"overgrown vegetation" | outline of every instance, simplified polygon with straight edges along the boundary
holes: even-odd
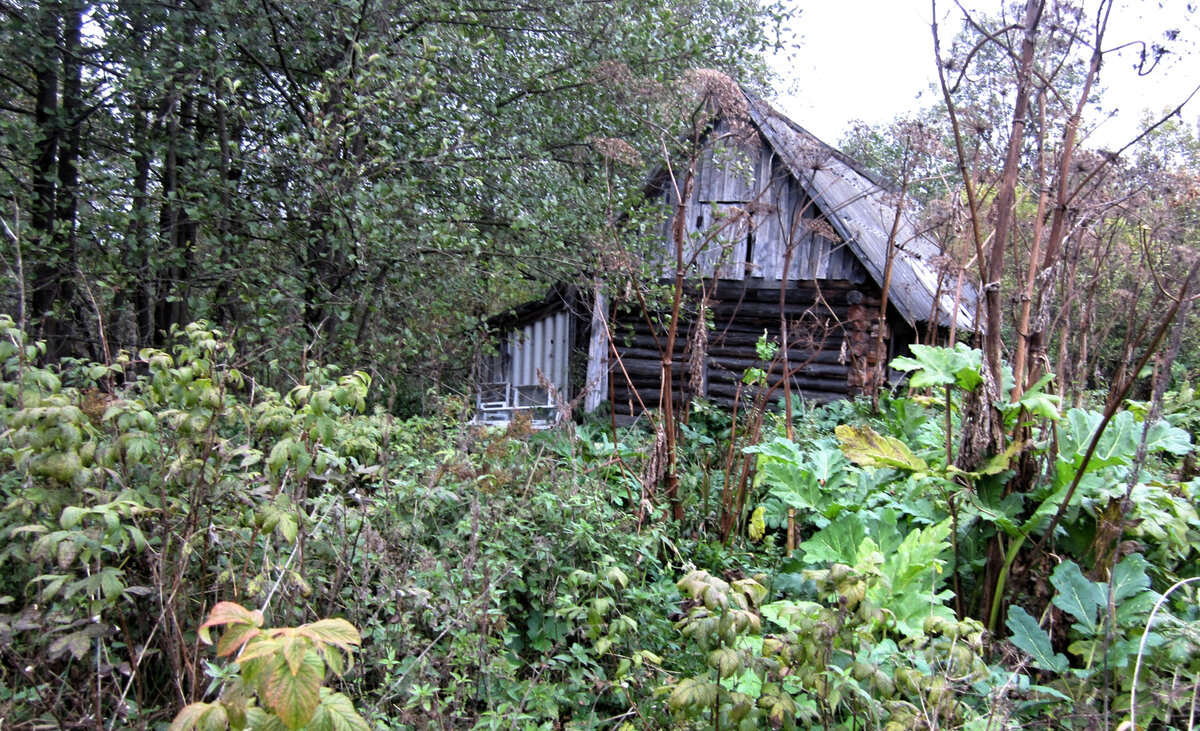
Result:
[[[179,728],[271,728],[270,715],[289,728],[459,728],[726,727],[921,728],[1114,727],[1136,714],[1138,723],[1187,728],[1198,698],[1200,625],[1193,582],[1200,544],[1195,482],[1173,476],[1192,436],[1168,421],[1140,422],[1136,410],[1122,410],[1084,460],[1102,415],[1079,408],[1060,414],[1051,396],[1027,405],[1045,427],[1026,448],[1050,466],[1035,492],[1003,494],[1017,451],[968,474],[954,466],[944,426],[959,430],[959,405],[983,364],[978,352],[923,349],[909,366],[927,380],[941,373],[962,385],[882,399],[878,413],[866,403],[795,409],[798,438],[786,438],[785,415],[767,415],[745,504],[728,546],[712,541],[722,508],[720,478],[704,448],[680,453],[684,522],[654,520],[671,502],[639,479],[654,435],[588,424],[566,431],[478,430],[461,422],[462,404],[448,400],[437,415],[401,421],[368,406],[370,379],[311,365],[306,380],[284,395],[258,385],[230,366],[236,357],[221,333],[197,324],[178,332],[171,352],[150,350],[111,366],[77,363],[58,369],[40,364],[40,347],[4,321],[2,584],[0,711],[10,726],[156,727],[176,717]],[[696,417],[686,438],[720,452],[740,423]],[[986,602],[986,552],[993,536],[1007,549],[1007,578],[996,602]],[[1084,474],[1053,530],[1050,523],[1078,473]],[[212,626],[225,630],[214,654],[202,642]],[[796,550],[785,551],[790,516]],[[1054,552],[1031,549],[1047,538]]]
[[[774,5],[737,1],[547,4],[329,3],[58,2],[4,5],[0,37],[29,56],[0,61],[0,172],[7,315],[0,315],[0,724],[12,729],[376,729],[795,728],[852,729],[1195,729],[1200,711],[1200,528],[1194,446],[1200,424],[1194,310],[1197,141],[1168,114],[1134,146],[1099,155],[1076,144],[1104,54],[1108,1],[1092,19],[1072,4],[1027,0],[1021,17],[971,18],[941,65],[944,106],[918,123],[860,133],[852,142],[927,204],[927,224],[947,244],[940,288],[970,279],[983,294],[978,334],[934,327],[885,373],[907,381],[865,383],[870,399],[815,406],[793,396],[788,343],[761,341],[733,413],[676,399],[675,349],[685,302],[695,252],[719,242],[722,225],[691,238],[675,227],[673,282],[642,288],[637,205],[645,158],[678,163],[670,177],[686,191],[714,123],[742,93],[717,67],[752,82],[782,14]],[[518,419],[503,430],[471,426],[465,388],[472,334],[490,309],[570,273],[602,292],[596,261],[639,303],[669,302],[659,409],[627,429],[593,416],[540,433]],[[993,146],[992,120],[1012,128]]]

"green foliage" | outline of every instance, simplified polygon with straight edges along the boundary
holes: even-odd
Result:
[[[642,156],[658,154],[654,127],[641,124],[651,109],[671,108],[672,87],[687,69],[716,67],[754,84],[766,75],[763,57],[787,11],[780,4],[754,0],[493,3],[467,9],[439,0],[319,6],[303,2],[260,5],[220,0],[197,7],[124,2],[60,3],[0,16],[5,46],[29,50],[28,63],[6,62],[0,80],[0,154],[6,225],[20,237],[24,271],[5,270],[2,308],[16,312],[17,277],[23,277],[32,323],[54,336],[50,354],[81,356],[165,346],[171,328],[202,317],[233,333],[258,382],[284,389],[305,356],[388,374],[385,397],[407,412],[422,405],[427,387],[462,383],[480,319],[588,268],[615,212],[631,207],[644,179]],[[39,87],[58,90],[49,109]]]
[[[1034,667],[1062,674],[1068,669],[1068,659],[1060,653],[1054,653],[1049,636],[1039,628],[1036,620],[1022,607],[1016,606],[1009,609],[1007,625],[1011,633],[1010,640],[1013,644],[1031,657]]]
[[[888,636],[891,619],[889,609],[872,601],[873,590],[883,579],[879,571],[834,563],[829,569],[807,572],[820,601],[778,601],[759,605],[767,591],[752,579],[728,583],[696,570],[680,581],[680,588],[701,603],[677,626],[707,656],[707,674],[682,678],[669,688],[669,708],[680,717],[707,714],[720,727],[755,728],[765,723],[773,727],[876,728],[919,721],[947,722],[973,715],[969,707],[955,698],[990,673],[978,654],[982,651],[982,627],[974,622],[957,622],[951,617],[925,617],[912,636],[898,643]]]
[[[353,728],[357,717],[377,728],[590,728],[618,719],[636,729],[719,722],[722,727],[904,728],[1042,723],[1072,703],[1071,718],[1093,719],[1104,702],[1121,714],[1150,606],[1164,587],[1192,570],[1200,537],[1192,483],[1169,480],[1150,463],[1121,507],[1141,423],[1121,424],[1105,447],[1104,466],[1089,470],[1058,534],[1058,550],[1068,557],[1052,572],[1014,582],[1006,626],[1021,654],[989,651],[971,611],[983,555],[979,535],[1001,535],[1016,573],[1097,422],[1089,413],[1068,414],[1059,427],[1059,453],[1044,441],[1024,446],[1056,465],[1045,485],[1026,495],[1003,494],[1015,449],[969,474],[944,464],[943,402],[885,398],[876,417],[851,403],[798,412],[803,442],[772,436],[746,452],[757,463],[749,498],[760,540],[726,547],[703,533],[713,507],[704,480],[718,481],[730,420],[709,407],[697,406],[688,432],[698,449],[682,456],[684,504],[698,514],[683,533],[652,519],[658,497],[640,480],[654,436],[587,423],[577,430],[534,434],[518,423],[503,431],[470,429],[450,401],[439,417],[404,420],[369,412],[371,378],[308,364],[305,379],[281,394],[242,376],[227,338],[202,323],[180,330],[170,351],[148,349],[110,369],[83,363],[48,369],[11,320],[4,320],[0,492],[0,628],[6,667],[21,672],[19,686],[0,678],[0,711],[16,725],[52,724],[103,709],[117,726],[162,723],[174,716],[187,728]],[[1160,694],[1156,720],[1184,709],[1171,683],[1192,682],[1199,636],[1192,596],[1177,591],[1148,634],[1138,693]],[[1150,433],[1152,454],[1172,457],[1189,443],[1179,431],[1160,427]],[[189,653],[217,627],[217,656],[239,662],[220,666]],[[265,630],[261,616],[236,606],[265,606],[287,630]],[[780,551],[790,509],[797,547],[789,556]],[[1098,551],[1100,530],[1115,531],[1111,561]],[[765,429],[778,436],[783,427],[771,416]]]
[[[908,381],[913,388],[924,388],[955,385],[963,390],[972,391],[982,382],[982,352],[977,349],[972,349],[960,342],[955,344],[954,348],[942,348],[913,344],[910,348],[915,358],[899,357],[892,360],[892,367],[900,370],[913,372]]]
[[[211,645],[209,630],[214,627],[225,628],[216,649],[219,657],[228,657],[236,663],[238,676],[222,693],[216,703],[199,702],[183,707],[169,727],[170,731],[265,729],[283,727],[292,731],[367,731],[370,727],[355,710],[349,698],[324,686],[326,668],[339,678],[352,663],[352,653],[362,643],[358,631],[345,619],[325,619],[293,628],[264,629],[262,612],[248,610],[232,602],[221,602],[214,607],[199,631],[201,641]]]
[[[195,323],[179,331],[173,352],[144,349],[136,360],[123,355],[118,362],[127,373],[141,372],[117,393],[63,386],[64,382],[110,376],[114,371],[83,364],[70,371],[53,371],[34,362],[30,353],[8,352],[1,415],[7,428],[0,436],[0,457],[3,461],[0,565],[5,567],[0,593],[10,613],[0,616],[0,626],[19,661],[38,669],[25,679],[38,698],[14,718],[57,712],[49,699],[62,699],[61,684],[68,683],[80,693],[95,691],[114,714],[136,688],[142,702],[131,713],[152,712],[168,687],[146,686],[142,669],[150,657],[175,658],[166,666],[182,674],[180,649],[192,643],[184,627],[199,625],[200,606],[181,590],[193,582],[211,591],[258,600],[277,595],[296,599],[313,591],[292,558],[302,536],[318,548],[329,514],[354,512],[336,492],[323,492],[308,485],[336,485],[367,478],[376,470],[362,467],[363,437],[372,430],[357,415],[371,381],[363,374],[310,382],[307,398],[285,399],[268,390],[251,390],[232,362],[233,352],[221,333]],[[21,342],[7,319],[9,342]],[[66,703],[90,704],[68,694]]]
[[[862,583],[862,589],[875,606],[886,608],[889,615],[889,629],[909,638],[920,636],[922,623],[929,616],[953,617],[944,603],[952,594],[942,590],[944,579],[942,556],[948,548],[949,520],[923,528],[913,528],[902,534],[895,509],[887,508],[877,515],[866,512],[847,512],[798,547],[805,564],[850,566],[858,576],[869,576],[877,579],[868,586]],[[844,587],[838,587],[843,594],[849,593]]]
[[[805,451],[798,445],[785,439],[778,438],[747,448],[745,453],[758,455],[758,469],[757,478],[768,486],[768,494],[784,507],[801,511],[804,517],[821,528],[846,508],[856,504],[856,498],[861,497],[856,475],[850,471],[840,452],[828,441],[818,442]],[[772,511],[772,524],[778,527],[780,522],[778,509]]]

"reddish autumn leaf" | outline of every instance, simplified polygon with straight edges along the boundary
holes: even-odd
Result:
[[[200,638],[207,644],[211,644],[211,638],[208,629],[215,626],[221,626],[229,624],[239,625],[248,625],[254,628],[261,627],[264,621],[262,613],[257,610],[249,610],[233,602],[219,602],[211,611],[207,620],[199,629]]]

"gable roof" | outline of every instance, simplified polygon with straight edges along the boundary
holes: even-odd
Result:
[[[897,193],[845,155],[821,141],[801,126],[774,110],[768,102],[746,93],[751,120],[790,172],[814,201],[838,234],[863,264],[876,283],[882,285],[890,235],[895,219]],[[942,254],[940,246],[917,227],[913,203],[902,209],[895,240],[896,246],[889,289],[889,300],[909,324],[930,321],[938,288],[938,273],[934,259]],[[976,291],[970,281],[964,281],[957,309],[955,303],[957,280],[944,281],[937,309],[937,324],[948,327],[955,319],[960,330],[974,330]]]

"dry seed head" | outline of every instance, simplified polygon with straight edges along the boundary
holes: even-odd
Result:
[[[642,167],[642,160],[640,155],[634,147],[624,140],[617,138],[600,137],[590,136],[585,141],[602,154],[605,158],[632,168]]]
[[[840,243],[842,240],[829,222],[823,219],[805,219],[802,224],[809,231],[826,239],[835,244]]]
[[[686,72],[683,80],[686,87],[694,92],[697,102],[707,108],[713,118],[723,117],[730,127],[734,137],[740,140],[748,139],[753,132],[748,104],[740,86],[728,75],[712,69],[696,69]]]

